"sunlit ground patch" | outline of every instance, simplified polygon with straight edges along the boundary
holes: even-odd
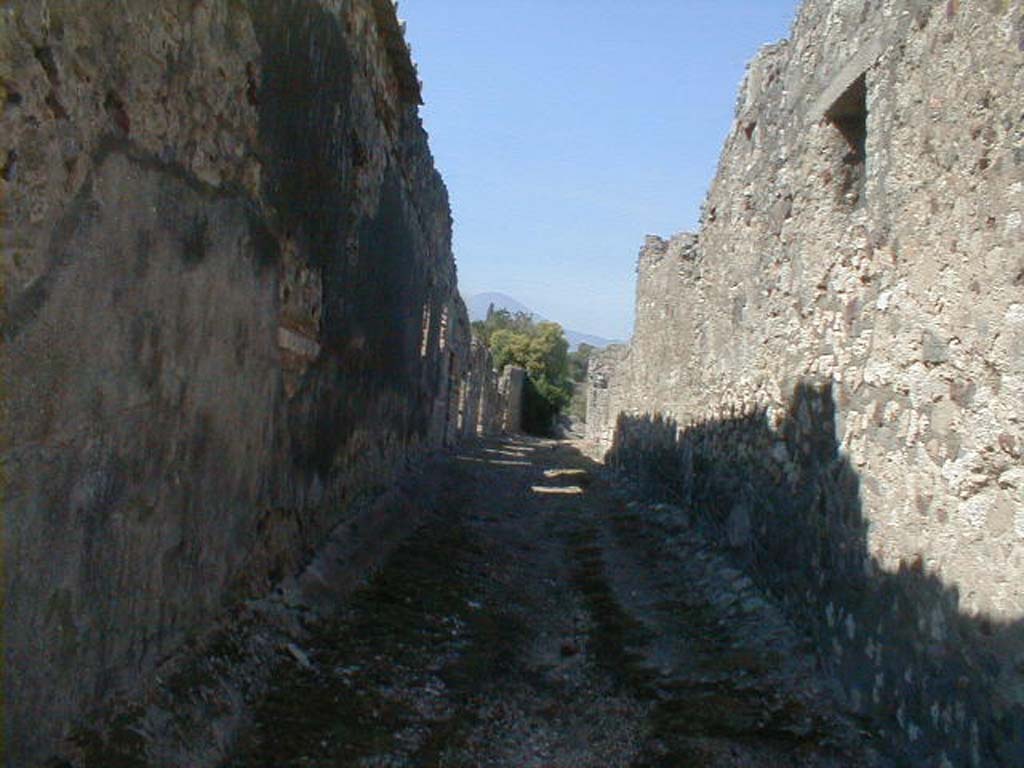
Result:
[[[535,493],[543,494],[578,495],[584,492],[582,487],[575,485],[570,486],[531,486],[531,491]]]
[[[532,466],[530,462],[526,461],[517,461],[504,459],[484,458],[464,455],[460,455],[455,458],[462,461],[492,465],[509,466]]]
[[[582,481],[588,478],[588,474],[586,470],[582,469],[568,468],[552,468],[544,471],[544,476],[549,479],[553,479],[562,477],[566,477],[575,479]]]
[[[537,446],[528,442],[513,440],[507,440],[501,444],[508,449],[521,450],[531,452],[536,451]]]

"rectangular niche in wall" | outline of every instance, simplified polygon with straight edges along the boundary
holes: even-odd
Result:
[[[842,199],[853,206],[862,201],[864,193],[867,129],[866,82],[865,75],[861,73],[832,104],[825,112],[825,117],[838,132],[843,139],[842,146],[846,154],[841,158],[840,183],[839,195]]]

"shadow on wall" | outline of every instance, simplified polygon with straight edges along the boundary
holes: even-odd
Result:
[[[898,754],[903,765],[1024,765],[1024,622],[1005,623],[960,613],[958,589],[925,572],[921,558],[903,562],[897,572],[884,571],[867,549],[868,522],[862,512],[859,476],[839,450],[835,435],[835,408],[831,386],[800,383],[779,429],[770,428],[765,409],[696,423],[681,430],[673,420],[657,416],[619,416],[613,446],[604,461],[639,484],[643,495],[680,504],[713,538],[729,548],[746,569],[785,604],[792,618],[812,635],[822,663],[837,684],[837,693],[849,710],[865,718],[886,746],[882,751]]]
[[[555,426],[558,410],[541,393],[530,377],[526,375],[522,390],[522,430],[528,434],[543,437],[551,437],[555,435]]]

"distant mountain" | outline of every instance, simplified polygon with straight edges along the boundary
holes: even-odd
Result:
[[[466,303],[470,321],[485,320],[489,306],[493,305],[497,309],[504,309],[512,313],[523,312],[533,317],[536,322],[543,322],[545,319],[511,296],[498,292],[484,292],[467,298]],[[617,342],[598,336],[563,328],[571,350],[575,350],[582,342],[598,348],[602,348]]]
[[[485,292],[467,298],[466,303],[470,321],[485,320],[489,307],[492,303],[496,309],[504,309],[512,313],[523,312],[532,316],[539,321],[544,320],[530,309],[512,297],[498,292]]]
[[[600,349],[619,342],[594,335],[580,332],[569,329],[563,329],[565,335],[569,343],[570,351],[575,350],[581,343],[585,343]]]

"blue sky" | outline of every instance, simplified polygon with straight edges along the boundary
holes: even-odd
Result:
[[[454,242],[461,290],[465,296],[490,290],[510,294],[542,315],[577,330],[620,339],[628,338],[632,329],[635,257],[646,233],[666,235],[694,227],[732,119],[736,95],[746,64],[762,45],[787,37],[798,0],[400,0],[399,10],[424,84],[423,117],[437,165],[448,185],[455,223]]]

